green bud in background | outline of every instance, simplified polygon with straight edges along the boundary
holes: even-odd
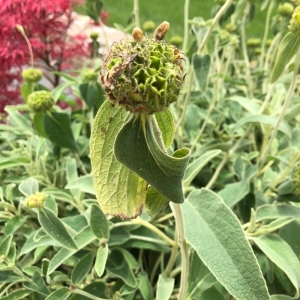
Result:
[[[162,41],[169,28],[169,23],[163,22],[155,31],[153,38],[147,37],[143,37],[142,31],[138,28],[133,29],[133,34],[134,40],[126,40],[119,43],[115,43],[111,48],[103,63],[101,71],[101,82],[105,91],[113,103],[121,105],[131,112],[136,113],[150,114],[161,111],[167,108],[172,102],[176,101],[181,89],[184,79],[184,73],[182,64],[183,56],[177,48]]]
[[[54,100],[52,97],[51,93],[47,91],[37,91],[32,93],[28,96],[27,103],[28,105],[33,112],[46,112],[50,110],[53,106],[54,104]]]
[[[145,22],[142,25],[142,27],[143,31],[148,32],[153,32],[155,28],[156,27],[154,22],[150,20]]]
[[[26,206],[29,208],[36,208],[41,209],[46,198],[46,195],[43,194],[39,192],[36,193],[31,195],[26,198]]]
[[[296,7],[293,13],[292,17],[290,21],[289,30],[294,34],[298,36],[300,36],[300,6]]]
[[[247,46],[251,48],[255,48],[260,46],[261,44],[261,39],[255,38],[251,38],[247,40]]]
[[[237,26],[235,24],[229,23],[230,24],[226,24],[225,29],[230,33],[235,33],[237,29]]]
[[[92,40],[96,40],[99,36],[100,35],[96,32],[92,32],[91,34],[90,32],[90,37]]]
[[[22,77],[25,82],[31,83],[35,83],[39,82],[42,78],[43,74],[41,70],[34,68],[28,68],[22,72]]]
[[[183,38],[181,36],[175,35],[176,36],[172,36],[170,39],[170,43],[175,46],[178,47],[180,47],[181,46],[183,42]]]
[[[291,3],[287,2],[283,3],[280,3],[278,7],[278,14],[284,17],[289,17],[293,14],[294,8],[294,7]]]
[[[85,69],[83,73],[83,81],[88,82],[93,82],[97,81],[98,77],[98,73],[96,72],[92,69]]]

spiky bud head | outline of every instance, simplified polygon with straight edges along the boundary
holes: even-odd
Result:
[[[45,90],[41,91],[37,91],[32,93],[28,96],[27,103],[33,112],[46,112],[50,110],[53,106],[55,102],[50,92],[48,91],[43,91]]]
[[[87,68],[87,69],[84,70],[83,75],[83,81],[88,82],[93,82],[97,81],[98,77],[98,73],[96,72],[95,71],[95,70]]]
[[[300,6],[296,7],[292,15],[292,17],[290,21],[289,30],[294,34],[298,36],[300,36]]]
[[[226,23],[225,29],[230,33],[235,33],[237,29],[237,26],[236,25],[232,23],[228,23],[227,25]]]
[[[298,163],[294,168],[292,174],[293,189],[293,193],[298,194],[296,195],[300,195],[300,163]]]
[[[183,65],[182,67],[183,56],[175,46],[168,44],[160,39],[166,32],[167,26],[165,26],[167,22],[164,22],[162,27],[157,30],[153,38],[145,37],[141,40],[126,40],[113,44],[108,54],[104,60],[101,71],[101,82],[105,91],[111,100],[116,104],[122,105],[128,110],[134,113],[150,114],[161,111],[167,108],[172,102],[176,101],[181,89],[184,80]]]
[[[31,195],[26,198],[26,206],[29,208],[36,208],[41,209],[46,198],[46,195],[42,193],[38,192],[35,192],[37,193]]]
[[[155,23],[153,21],[149,20],[149,21],[144,22],[142,26],[143,31],[148,32],[153,32],[155,28]]]
[[[278,14],[284,17],[289,17],[293,14],[294,8],[294,7],[291,3],[287,2],[283,3],[280,3],[278,7]]]
[[[27,68],[29,69],[25,69],[22,73],[22,77],[25,82],[32,83],[36,83],[38,82],[42,79],[43,73],[41,70],[34,68]]]

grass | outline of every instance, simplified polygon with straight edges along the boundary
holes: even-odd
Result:
[[[168,21],[171,26],[168,36],[177,35],[183,36],[184,12],[184,5],[185,1],[181,0],[140,0],[139,4],[141,24],[148,20],[153,20],[157,26],[163,21]],[[105,7],[110,15],[108,21],[111,26],[116,23],[126,26],[133,12],[133,0],[120,0],[116,1],[108,0],[105,3]],[[211,10],[215,3],[213,0],[203,0],[201,1],[190,1],[189,12],[189,19],[201,16],[206,20],[211,18]],[[262,37],[264,31],[266,11],[261,12],[259,3],[256,7],[256,21],[249,26],[247,32],[250,37]]]

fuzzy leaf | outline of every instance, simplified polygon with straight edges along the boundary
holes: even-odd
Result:
[[[111,101],[107,100],[100,108],[94,120],[90,142],[91,154],[91,161],[95,192],[100,206],[102,210],[105,214],[117,216],[121,218],[133,218],[140,214],[146,197],[146,191],[147,183],[136,174],[130,170],[116,159],[113,152],[114,145],[117,134],[128,119],[129,114],[123,107],[113,107]]]
[[[104,273],[107,260],[109,251],[108,245],[106,244],[103,246],[101,245],[98,250],[97,253],[95,264],[95,270],[98,276],[101,277],[103,274]]]
[[[168,278],[164,276],[166,275],[160,274],[158,280],[157,284],[156,299],[159,300],[168,300],[172,294],[174,286],[175,281],[174,278]]]
[[[83,258],[82,257],[79,261],[74,267],[71,276],[71,280],[74,285],[80,284],[86,277],[90,271],[91,267],[92,267],[94,258],[94,254],[92,252],[88,252]]]
[[[98,238],[99,239],[108,239],[109,237],[109,223],[106,217],[98,205],[92,205],[91,210],[91,218],[90,220],[91,228],[93,232]]]

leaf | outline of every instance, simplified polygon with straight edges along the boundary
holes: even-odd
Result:
[[[296,299],[285,295],[272,295],[271,298],[271,300],[289,300]]]
[[[155,113],[155,117],[158,125],[161,132],[162,138],[164,142],[165,148],[168,149],[172,144],[174,139],[175,131],[175,125],[173,116],[169,108],[166,110],[161,112]]]
[[[189,164],[186,170],[183,183],[184,187],[186,187],[190,185],[192,181],[206,164],[213,158],[218,155],[223,151],[219,150],[212,150],[207,152]]]
[[[49,140],[55,144],[75,151],[79,151],[71,128],[71,122],[69,114],[55,112],[51,112],[50,116],[49,114],[45,115],[44,122],[44,126],[45,132]]]
[[[145,204],[145,209],[148,215],[154,216],[159,213],[164,206],[170,201],[155,189],[151,186],[149,186],[147,190],[147,194]]]
[[[152,300],[154,299],[153,294],[153,289],[151,284],[149,280],[147,272],[143,270],[141,270],[138,275],[138,277],[140,280],[139,289],[143,299],[148,300]]]
[[[300,44],[300,37],[290,32],[288,32],[281,41],[279,45],[275,61],[270,77],[270,82],[273,83],[278,79],[291,59],[296,53],[299,48]]]
[[[83,83],[79,85],[79,89],[82,96],[87,105],[90,109],[95,105],[99,107],[100,107],[104,100],[104,93],[100,85],[97,82],[93,83],[89,82],[87,83]]]
[[[90,222],[91,228],[93,232],[98,239],[109,239],[109,223],[106,217],[98,205],[92,205],[91,210],[91,215]]]
[[[70,249],[77,249],[77,247],[76,243],[65,227],[61,220],[50,210],[44,206],[43,210],[40,210],[38,216],[39,221],[41,225],[47,234],[54,239],[59,242],[63,246]]]
[[[240,105],[253,115],[259,114],[258,113],[260,109],[260,105],[255,102],[259,101],[260,100],[255,101],[255,99],[250,99],[245,97],[239,96],[233,96],[227,99],[228,100],[238,102]]]
[[[25,157],[13,157],[14,156],[10,157],[4,158],[2,156],[0,159],[0,170],[9,169],[16,167],[20,167],[30,163],[29,159]]]
[[[8,113],[9,117],[8,119],[10,124],[11,125],[18,129],[18,134],[24,133],[25,134],[31,135],[33,134],[33,130],[31,121],[18,111],[15,107],[11,106],[6,106],[4,110]]]
[[[100,247],[98,249],[95,264],[95,270],[98,276],[101,277],[103,274],[104,273],[107,260],[108,256],[109,250],[107,243],[104,244],[106,245],[100,245]]]
[[[82,191],[83,192],[88,193],[94,195],[95,193],[95,191],[93,183],[93,177],[90,175],[84,175],[86,176],[82,176],[69,182],[68,183],[65,187],[65,189],[78,189]]]
[[[229,207],[233,207],[236,204],[241,200],[249,193],[250,189],[249,183],[245,181],[239,181],[241,182],[231,183],[226,185],[225,188],[218,192],[218,194],[224,201]]]
[[[128,218],[133,218],[140,214],[146,197],[146,191],[147,183],[136,174],[116,160],[113,151],[115,140],[118,133],[128,118],[129,114],[123,107],[112,107],[111,101],[107,100],[100,108],[94,120],[90,142],[90,151],[93,177],[96,196],[102,210],[105,214],[117,216],[123,219]]]
[[[56,290],[49,295],[47,297],[45,300],[55,300],[59,299],[60,300],[64,300],[68,299],[71,294],[70,290],[68,288],[64,287],[63,287]]]
[[[2,283],[7,282],[5,283],[12,282],[16,282],[20,280],[21,279],[22,279],[21,277],[12,271],[10,270],[0,270],[0,282]]]
[[[37,180],[31,177],[21,182],[21,184],[19,186],[19,190],[24,196],[28,196],[37,193],[39,189],[39,185]]]
[[[11,234],[6,236],[1,240],[0,247],[0,258],[3,254],[3,256],[7,256],[9,252],[13,237],[13,235]]]
[[[53,257],[50,262],[47,272],[48,276],[49,275],[59,267],[65,260],[75,254],[78,250],[72,250],[67,248],[61,248]],[[75,238],[75,241],[78,246],[78,249],[82,249],[83,248],[94,241],[96,238],[89,226],[87,227],[79,233]]]
[[[27,99],[30,94],[34,91],[34,86],[32,82],[23,82],[20,89],[23,100],[24,98],[25,104],[27,101]]]
[[[46,114],[43,112],[37,112],[39,113],[35,113],[34,118],[34,124],[35,128],[40,136],[45,138],[49,138],[48,137],[45,130],[45,118]]]
[[[278,118],[273,116],[265,115],[250,115],[240,119],[235,125],[233,129],[233,132],[237,131],[239,128],[248,123],[260,123],[269,125],[273,127],[273,129],[276,125]],[[279,130],[285,134],[290,138],[291,138],[291,129],[288,123],[284,120],[283,119],[279,125],[278,130]]]
[[[49,291],[41,275],[38,271],[35,271],[32,278],[32,281],[28,282],[23,282],[23,285],[27,288],[40,294],[44,295],[48,295],[49,293]]]
[[[74,285],[77,285],[81,283],[86,277],[90,271],[91,268],[93,264],[94,259],[94,255],[92,252],[88,252],[84,257],[80,259],[78,263],[75,265],[71,275],[71,280]]]
[[[275,204],[266,204],[258,207],[256,211],[256,221],[259,222],[263,220],[272,219],[276,219],[278,218],[285,217],[296,218],[294,219],[300,218],[300,208],[291,205],[283,204],[273,205]]]
[[[256,244],[265,254],[269,259],[281,269],[282,269],[291,281],[296,289],[296,294],[294,298],[299,298],[300,278],[300,263],[298,258],[295,254],[290,246],[282,239],[276,235],[265,235],[254,239]]]
[[[9,220],[6,224],[4,231],[5,234],[7,235],[12,234],[17,230],[24,224],[27,219],[27,216],[15,216]]]
[[[172,157],[162,150],[158,143],[156,133],[155,123],[151,117],[146,120],[139,116],[132,118],[120,131],[115,142],[114,149],[115,155],[118,160],[145,180],[159,192],[169,200],[178,203],[182,203],[184,199],[182,188],[182,181],[187,163],[190,155],[190,150],[186,148],[181,149],[176,151]]]
[[[2,296],[1,299],[2,300],[11,300],[28,299],[25,297],[29,295],[33,292],[26,289],[20,289],[13,291],[13,292],[6,296]]]
[[[191,192],[186,201],[182,205],[186,235],[187,240],[190,245],[197,253],[201,259],[216,278],[228,291],[235,299],[260,300],[265,300],[270,299],[265,282],[251,247],[245,237],[244,232],[237,218],[228,206],[222,200],[218,195],[211,191],[206,189],[202,189]]]
[[[174,286],[175,280],[174,278],[168,278],[164,276],[166,275],[160,274],[158,278],[156,295],[156,299],[159,300],[169,300],[172,294]]]
[[[52,93],[52,97],[56,102],[59,99],[64,89],[65,89],[73,84],[73,82],[68,82],[64,83],[58,86],[54,89],[53,89],[51,93]]]
[[[210,55],[206,54],[208,55],[200,56],[199,54],[195,53],[192,58],[192,62],[194,70],[194,73],[197,80],[200,88],[202,92],[205,92],[207,88],[208,78],[211,63],[211,59]]]
[[[124,282],[125,283],[131,287],[135,287],[137,286],[137,282],[132,270],[130,266],[128,261],[124,255],[123,252],[117,249],[114,249],[109,256],[106,266],[107,271],[113,275],[112,277],[121,278]]]

